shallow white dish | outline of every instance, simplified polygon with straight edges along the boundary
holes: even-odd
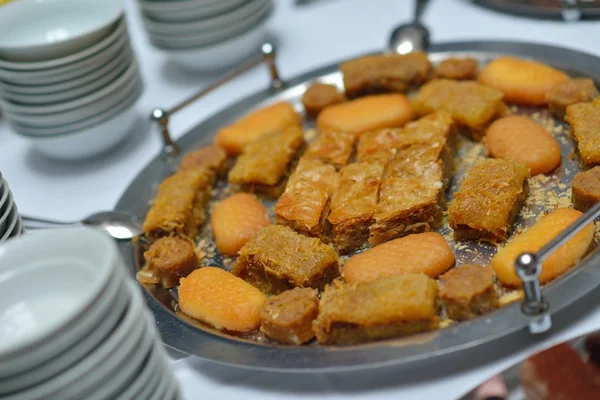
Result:
[[[108,282],[119,254],[115,244],[109,237],[91,229],[81,228],[72,228],[59,234],[55,231],[42,232],[5,243],[0,254],[0,374],[4,374],[5,370],[12,370],[13,359],[34,352],[50,339],[59,337],[72,323],[75,319],[80,318],[90,309]]]
[[[242,5],[247,0],[223,0],[216,2],[194,1],[195,5],[183,10],[176,7],[169,8],[162,11],[157,11],[147,7],[146,4],[150,3],[152,6],[152,2],[148,2],[140,0],[139,3],[144,15],[145,15],[157,21],[172,22],[176,22],[193,21],[213,17],[230,11]],[[173,2],[168,3],[177,5],[181,3]]]
[[[266,2],[261,8],[254,13],[238,23],[229,25],[224,25],[218,29],[206,32],[190,34],[181,34],[174,36],[166,36],[149,32],[150,41],[156,46],[160,48],[179,49],[198,47],[211,45],[238,36],[246,34],[246,32],[259,25],[268,18],[274,8],[270,2]]]
[[[216,16],[216,17],[203,20],[190,22],[177,22],[173,23],[161,22],[145,17],[142,17],[145,27],[151,32],[165,35],[176,36],[182,34],[198,34],[202,32],[207,32],[231,25],[240,23],[249,16],[253,14],[273,0],[248,0],[245,4],[229,12]]]
[[[0,237],[2,237],[7,230],[10,223],[10,214],[14,204],[12,194],[7,185],[4,181],[4,193],[0,192]]]
[[[16,61],[41,61],[65,56],[77,52],[98,42],[103,38],[108,35],[114,24],[122,13],[122,0],[18,0],[3,6],[0,16],[0,58]]]
[[[6,230],[4,234],[0,234],[0,243],[7,241],[11,237],[16,236],[18,225],[21,219],[20,218],[16,204],[13,202],[7,221],[7,226]]]
[[[129,400],[145,398],[144,393],[145,390],[152,390],[152,383],[155,382],[162,370],[160,367],[160,361],[162,354],[157,351],[157,347],[162,346],[158,341],[155,341],[150,352],[149,357],[143,367],[127,389],[116,398],[116,400]]]
[[[266,26],[267,18],[262,23],[241,35],[225,41],[212,45],[190,49],[161,49],[171,57],[176,64],[185,69],[193,71],[202,71],[215,70],[235,65],[258,51],[266,33]]]
[[[127,35],[120,35],[114,43],[94,54],[77,62],[43,70],[23,71],[15,71],[0,68],[0,80],[21,85],[31,85],[55,83],[73,79],[83,76],[87,74],[113,59],[129,42]]]
[[[90,56],[100,51],[116,41],[120,36],[127,35],[127,26],[126,19],[122,16],[117,19],[115,28],[105,37],[97,43],[80,51],[64,57],[56,58],[44,61],[32,62],[20,62],[4,60],[0,58],[0,68],[4,69],[21,71],[44,70],[53,68],[77,62]]]
[[[193,0],[171,1],[169,0],[165,1],[143,0],[139,0],[138,2],[142,10],[146,11],[165,12],[169,12],[174,10],[181,11],[186,11],[198,7],[198,4],[201,4],[205,6],[214,6],[216,3],[232,1],[230,0]]]
[[[4,82],[0,82],[0,97],[5,97],[6,94],[10,94],[40,96],[59,92],[63,92],[89,84],[106,75],[115,69],[121,66],[130,64],[133,53],[130,46],[126,45],[120,49],[116,56],[106,63],[100,64],[97,68],[86,74],[76,78],[48,84],[23,85]]]
[[[0,97],[13,102],[17,102],[24,106],[35,105],[41,105],[69,101],[89,95],[108,85],[120,75],[132,63],[132,53],[127,45],[121,53],[107,64],[108,68],[101,68],[107,72],[98,76],[81,85],[65,90],[45,93],[25,94],[17,93],[10,91],[4,91],[0,85]]]

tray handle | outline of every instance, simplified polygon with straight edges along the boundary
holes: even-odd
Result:
[[[521,306],[521,310],[524,315],[530,319],[529,328],[530,333],[535,334],[543,333],[549,330],[552,325],[549,302],[544,298],[539,278],[542,268],[542,263],[559,248],[586,226],[600,216],[600,203],[597,203],[555,238],[543,247],[536,253],[527,252],[520,255],[515,262],[515,266],[516,272],[521,281],[524,292],[524,299]]]
[[[213,83],[169,109],[156,108],[152,112],[150,117],[152,121],[156,122],[159,128],[163,142],[163,152],[169,159],[178,155],[181,150],[172,139],[168,125],[170,117],[202,97],[250,69],[256,65],[265,62],[268,66],[271,77],[270,89],[275,91],[285,87],[284,83],[280,78],[278,70],[275,62],[276,58],[276,47],[272,44],[266,41],[261,47],[260,53],[255,56],[245,64],[237,68],[226,74]]]

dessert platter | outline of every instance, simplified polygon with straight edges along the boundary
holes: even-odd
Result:
[[[150,162],[126,191],[116,207],[144,219],[143,236],[121,246],[142,287],[166,345],[214,361],[254,369],[296,371],[340,371],[388,365],[434,365],[440,357],[458,357],[468,349],[491,355],[499,351],[493,342],[510,336],[515,348],[531,341],[530,332],[548,330],[548,312],[556,314],[600,285],[598,231],[593,222],[599,190],[600,135],[599,58],[563,48],[516,42],[456,42],[432,45],[427,53],[371,54],[329,65],[282,83],[271,59],[272,86],[239,101],[202,122],[175,143],[168,138],[168,115],[156,110],[153,116],[161,122],[166,151]],[[530,280],[514,268],[518,257],[526,251],[545,255]],[[541,307],[542,325],[530,325],[533,303]],[[576,220],[581,223],[569,237],[560,237]]]

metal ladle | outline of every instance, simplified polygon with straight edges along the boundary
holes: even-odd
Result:
[[[415,0],[415,7],[414,18],[412,22],[405,24],[403,24],[395,28],[390,36],[388,47],[390,51],[400,54],[406,54],[415,51],[425,51],[428,49],[430,42],[430,32],[420,21],[428,1],[429,0]]]

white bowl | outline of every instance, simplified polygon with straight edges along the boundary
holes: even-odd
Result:
[[[224,25],[218,29],[212,31],[190,34],[179,34],[176,36],[167,36],[148,32],[151,42],[157,47],[161,48],[178,49],[198,47],[211,45],[221,41],[245,34],[245,32],[259,25],[268,18],[273,9],[272,3],[268,1],[262,4],[264,5],[258,11],[236,24]]]
[[[73,87],[69,89],[45,93],[26,93],[24,94],[11,91],[4,91],[0,85],[0,97],[9,101],[17,102],[23,105],[44,105],[72,100],[86,96],[91,94],[106,86],[124,72],[127,67],[131,64],[133,55],[129,46],[126,46],[118,56],[106,64],[107,68],[101,68],[99,72],[106,72],[103,74],[93,74],[99,75],[82,85]],[[32,88],[36,89],[43,88],[43,86],[38,87],[26,87],[26,89]],[[89,80],[89,75],[84,77],[86,81]]]
[[[260,9],[265,6],[265,2],[270,4],[271,0],[248,0],[245,4],[229,12],[217,16],[213,18],[190,22],[175,22],[173,23],[161,22],[145,17],[142,18],[145,26],[150,32],[165,35],[176,36],[182,34],[194,34],[212,31],[229,25],[238,24],[251,15],[255,13]]]
[[[3,6],[0,16],[0,58],[15,61],[39,61],[62,57],[79,51],[96,43],[109,34],[115,23],[122,13],[122,0],[18,0]]]
[[[222,0],[219,2],[211,3],[207,3],[200,1],[195,1],[195,6],[188,9],[181,10],[176,8],[172,8],[164,11],[158,11],[148,10],[146,5],[150,2],[139,1],[140,7],[144,15],[154,20],[162,22],[178,22],[193,21],[210,18],[230,11],[242,5],[247,0]],[[178,4],[180,3],[170,2],[170,4]]]
[[[110,333],[114,330],[129,304],[130,300],[130,295],[126,284],[122,281],[124,277],[119,268],[115,268],[110,281],[105,290],[98,300],[93,313],[90,313],[94,318],[84,325],[80,323],[77,328],[85,333],[82,339],[74,343],[65,351],[45,362],[36,361],[36,365],[26,371],[28,373],[20,373],[4,379],[0,379],[0,395],[22,390],[38,384],[51,377],[56,375],[81,359],[109,336]]]
[[[2,237],[7,230],[10,223],[10,215],[14,204],[12,194],[7,185],[4,181],[4,192],[0,192],[0,237]]]
[[[7,221],[7,226],[6,230],[3,235],[1,233],[0,240],[0,244],[6,241],[10,238],[14,236],[17,232],[18,225],[21,220],[18,211],[16,204],[13,202]]]
[[[22,71],[16,71],[4,69],[0,69],[0,79],[13,84],[26,85],[34,85],[55,83],[72,79],[83,76],[87,74],[116,57],[123,48],[128,45],[129,40],[127,35],[120,35],[114,43],[89,57],[74,63],[64,65],[49,69],[42,70]]]
[[[169,49],[163,48],[162,51],[169,55],[175,63],[186,70],[197,71],[204,71],[215,70],[232,66],[246,59],[253,54],[258,52],[266,34],[266,18],[261,24],[237,37],[212,45],[191,49]]]
[[[130,65],[132,56],[134,58],[130,45],[126,45],[118,51],[117,55],[108,62],[100,65],[95,69],[88,73],[79,77],[73,79],[47,84],[23,85],[4,82],[0,82],[0,97],[5,97],[6,94],[11,95],[11,94],[31,96],[42,96],[55,93],[68,91],[92,83],[123,65]]]
[[[86,315],[108,282],[119,255],[117,246],[108,236],[88,228],[71,228],[58,231],[54,230],[23,237],[3,244],[0,254],[0,374],[7,369],[12,370],[15,358],[34,353],[46,343],[60,337],[73,326],[74,321]]]
[[[142,396],[143,394],[144,388],[152,389],[152,383],[155,382],[162,369],[159,372],[159,365],[161,354],[156,349],[163,345],[156,341],[155,340],[148,359],[140,370],[138,374],[130,384],[127,389],[120,394],[115,400],[126,400],[147,398],[147,396]]]
[[[139,0],[138,2],[142,11],[150,11],[158,13],[168,13],[173,11],[177,11],[181,12],[196,8],[201,4],[205,6],[213,6],[218,3],[232,1],[230,0],[179,0],[172,1],[168,0],[164,1],[146,0]]]
[[[125,139],[133,127],[138,117],[138,111],[136,105],[134,104],[122,111],[117,115],[105,121],[91,127],[83,129],[75,133],[46,137],[34,137],[28,136],[27,138],[38,151],[52,158],[64,160],[76,160],[88,158],[102,153],[112,148]]]

